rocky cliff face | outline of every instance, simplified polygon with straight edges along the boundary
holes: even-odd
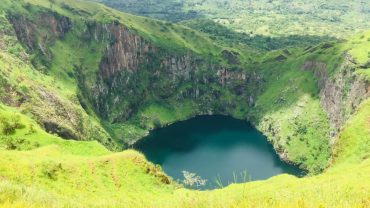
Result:
[[[362,78],[356,75],[355,72],[358,67],[349,54],[343,54],[343,62],[338,67],[337,71],[332,75],[328,75],[327,67],[325,63],[309,60],[306,61],[302,67],[302,70],[312,70],[317,79],[318,86],[320,90],[319,96],[321,104],[328,116],[331,126],[330,138],[336,136],[340,129],[355,111],[361,102],[370,96],[370,85]]]
[[[44,74],[38,72],[41,80],[28,80],[29,78],[19,74],[17,80],[25,82],[24,86],[29,92],[25,93],[17,86],[13,86],[9,83],[2,83],[2,79],[0,79],[1,86],[6,86],[5,92],[0,96],[0,100],[9,105],[17,107],[26,112],[30,112],[39,123],[47,132],[54,133],[66,139],[85,140],[97,140],[108,145],[110,137],[99,125],[84,112],[78,101],[77,97],[72,96],[67,98],[63,96],[56,90],[55,86],[51,87],[41,81],[45,79]],[[21,53],[14,54],[21,58],[24,63],[18,63],[16,67],[21,67],[25,70],[36,70],[30,66],[28,53],[36,56],[36,60],[45,60],[41,63],[47,65],[49,60],[50,62],[53,56],[49,48],[56,40],[64,37],[72,28],[72,23],[68,18],[52,12],[45,12],[30,18],[20,14],[15,15],[9,14],[5,22],[9,25],[10,32],[6,32],[8,36],[18,40],[24,47],[27,51],[22,50]],[[14,67],[11,63],[9,65],[10,70]],[[8,74],[3,77],[9,77],[12,76]],[[39,68],[37,64],[33,66]]]
[[[164,49],[155,46],[121,25],[113,23],[104,25],[95,23],[87,25],[86,36],[97,41],[106,41],[106,47],[96,77],[97,83],[93,86],[87,86],[90,99],[100,116],[113,122],[123,122],[129,119],[138,111],[139,107],[150,101],[163,101],[173,99],[182,102],[179,100],[189,99],[193,100],[199,104],[201,113],[228,113],[228,107],[232,107],[230,103],[223,103],[223,109],[213,109],[212,105],[215,101],[219,101],[219,97],[223,90],[229,91],[236,96],[245,97],[246,102],[253,104],[253,99],[258,92],[258,87],[261,83],[262,79],[255,73],[247,72],[242,69],[236,70],[232,70],[218,64],[214,64],[190,52],[179,54],[174,54]]]
[[[69,18],[60,15],[56,13],[50,12],[45,12],[38,15],[32,20],[28,19],[24,16],[15,14],[15,15],[10,14],[8,18],[13,26],[18,39],[21,42],[26,46],[28,50],[34,51],[38,50],[45,56],[50,58],[51,54],[48,50],[48,46],[58,38],[63,38],[66,33],[72,28],[72,24]],[[43,31],[43,29],[47,31]]]
[[[229,68],[220,64],[216,61],[204,58],[189,51],[176,53],[171,52],[166,49],[158,47],[124,26],[115,22],[105,24],[87,20],[82,31],[75,31],[76,37],[83,44],[97,43],[102,46],[103,53],[96,72],[91,75],[94,81],[87,83],[77,77],[82,94],[88,100],[99,117],[111,123],[122,123],[134,118],[142,107],[151,102],[163,102],[180,103],[186,100],[191,100],[197,106],[189,116],[193,116],[197,114],[230,114],[237,106],[236,101],[252,106],[263,82],[262,76],[250,70],[239,68]],[[57,39],[62,39],[69,31],[73,30],[73,22],[68,18],[52,12],[44,12],[31,19],[21,15],[10,15],[9,19],[12,24],[18,40],[32,53],[37,54],[38,60],[45,60],[41,63],[47,67],[53,56],[49,48]],[[81,136],[86,136],[86,129],[77,118],[83,115],[65,106],[70,106],[46,90],[40,89],[38,97],[42,98],[54,110],[47,113],[47,117],[40,111],[35,111],[34,113],[47,130],[58,134],[66,138],[81,139]],[[223,51],[221,55],[225,57],[227,62],[237,63],[237,54]],[[84,66],[78,67],[76,62],[76,68],[83,70]],[[225,94],[230,95],[228,99],[223,98]],[[76,74],[80,73],[77,69]]]

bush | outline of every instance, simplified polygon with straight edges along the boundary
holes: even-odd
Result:
[[[40,147],[40,144],[36,142],[35,143],[31,143],[31,142],[25,139],[21,138],[6,137],[2,137],[0,140],[5,145],[5,149],[8,150],[29,150],[34,149]]]
[[[25,127],[24,125],[20,123],[20,119],[19,116],[14,116],[10,119],[4,117],[0,117],[0,125],[2,134],[7,135],[11,135],[15,133],[16,129],[22,129]]]
[[[62,163],[56,164],[49,162],[42,165],[44,166],[43,171],[42,171],[45,176],[49,179],[53,180],[57,180],[58,172],[62,171],[63,170]]]
[[[7,121],[9,120],[2,120],[0,121],[2,129],[2,134],[7,135],[14,134],[15,132],[15,128]]]
[[[37,132],[33,124],[32,123],[29,127],[29,130],[28,135],[35,134]]]

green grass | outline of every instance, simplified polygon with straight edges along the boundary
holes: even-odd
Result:
[[[206,17],[201,19],[196,19],[184,21],[180,22],[180,23],[196,30],[201,31],[209,35],[211,39],[223,45],[230,45],[235,48],[240,48],[246,51],[270,51],[280,49],[295,47],[302,47],[316,45],[320,43],[329,41],[335,39],[327,36],[301,35],[280,36],[276,37],[265,36],[260,34],[256,35],[251,35],[244,32],[237,32],[231,29],[224,25],[208,19]]]
[[[188,50],[200,54],[207,54],[211,52],[217,53],[221,51],[221,48],[213,43],[211,39],[196,31],[192,30],[187,27],[179,25],[167,23],[163,21],[146,18],[123,13],[117,11],[101,5],[99,5],[85,1],[78,1],[68,0],[64,1],[56,0],[52,7],[51,6],[50,2],[43,0],[26,0],[31,4],[40,6],[46,9],[50,9],[67,16],[78,19],[82,16],[88,19],[98,21],[102,23],[109,23],[113,21],[117,21],[120,22],[132,31],[137,33],[151,42],[160,47],[163,47],[175,51],[185,52]],[[68,7],[62,6],[64,5],[68,5]],[[74,10],[68,9],[73,8]]]
[[[159,122],[160,126],[163,124],[169,124],[178,121],[184,120],[188,118],[193,115],[194,115],[195,111],[194,112],[195,107],[193,102],[189,100],[177,105],[172,105],[157,103],[155,103],[143,108],[143,111],[139,114],[141,118],[146,120],[142,122],[149,123],[150,127],[154,127],[156,121]],[[143,124],[146,125],[148,124]]]
[[[369,2],[358,0],[351,1],[339,0],[334,2],[319,0],[309,2],[302,0],[297,0],[288,3],[282,0],[277,0],[273,2],[267,1],[247,1],[237,0],[233,1],[217,0],[212,1],[190,0],[176,1],[178,0],[168,0],[160,1],[156,0],[140,1],[92,0],[103,3],[126,12],[173,21],[203,18],[210,19],[227,27],[235,31],[242,32],[252,35],[262,35],[268,37],[286,37],[292,35],[305,36],[303,35],[324,36],[331,36],[343,38],[354,33],[369,29],[369,15],[365,9],[358,9],[370,7]]]
[[[6,31],[10,31],[1,36],[0,43],[4,45],[4,49],[0,48],[0,63],[1,85],[2,87],[0,96],[2,102],[8,105],[18,107],[22,113],[34,116],[40,124],[43,121],[57,123],[66,131],[70,132],[80,139],[89,140],[98,140],[103,143],[107,143],[108,135],[100,125],[98,120],[94,117],[88,116],[78,102],[77,93],[77,86],[69,79],[64,79],[65,77],[60,75],[53,67],[49,76],[37,70],[30,64],[31,58],[17,41],[13,31],[8,29],[12,27],[2,14],[0,18],[3,24],[2,32]],[[68,67],[67,62],[61,62],[61,65]],[[56,61],[59,62],[59,56],[56,56]],[[58,72],[64,74],[63,69]],[[62,52],[57,55],[63,56]]]
[[[37,123],[28,117],[22,114],[15,109],[1,105],[0,106],[0,128],[2,136],[1,135],[0,145],[1,149],[12,150],[30,150],[50,145],[56,145],[60,149],[66,152],[77,155],[102,155],[110,153],[106,148],[96,141],[86,142],[82,143],[77,141],[71,140],[65,140],[53,135],[47,133],[42,129],[41,129]],[[19,128],[16,127],[14,128],[15,132],[8,135],[4,133],[4,126],[5,122],[18,124]]]
[[[78,69],[79,71],[84,78],[84,80],[87,84],[91,85],[95,82],[93,74],[97,72],[101,57],[103,52],[102,45],[93,41],[85,45],[75,37],[77,36],[76,31],[82,30],[82,26],[74,26],[78,28],[73,31],[73,33],[68,33],[66,37],[63,38],[63,40],[58,40],[51,48],[52,53],[54,54],[52,64],[49,71],[50,75],[58,78],[57,81],[59,81],[61,86],[66,90],[68,89],[74,93],[77,91],[77,82],[75,79],[75,74]]]
[[[23,8],[17,3],[6,0],[0,6],[0,10],[25,15],[38,26],[38,34],[49,31],[37,22],[41,13],[53,11],[71,18],[74,24],[73,29],[64,37],[51,42],[48,46],[52,55],[47,73],[42,73],[30,64],[31,57],[38,58],[35,54],[28,55],[18,42],[4,12],[0,16],[0,179],[0,207],[202,207],[370,207],[370,193],[369,175],[370,170],[369,151],[369,135],[370,101],[366,100],[341,130],[334,144],[330,143],[328,134],[330,129],[329,121],[321,105],[314,69],[302,70],[303,65],[307,60],[325,64],[329,79],[333,79],[342,73],[341,67],[346,52],[353,57],[354,76],[368,78],[367,65],[369,58],[369,31],[344,41],[321,44],[307,48],[290,48],[288,53],[281,50],[255,55],[253,51],[244,52],[245,48],[233,49],[226,43],[215,43],[204,34],[182,26],[121,13],[103,6],[79,1],[65,1],[27,0],[32,6]],[[115,143],[118,149],[147,134],[148,130],[205,113],[219,113],[249,120],[267,136],[277,151],[291,161],[312,173],[304,179],[286,175],[279,175],[268,180],[232,185],[223,189],[203,192],[185,189],[165,176],[160,168],[146,161],[143,155],[132,150],[116,153],[106,149]],[[198,82],[170,83],[171,76],[161,76],[157,82],[150,82],[150,70],[142,70],[136,74],[139,79],[132,84],[139,93],[141,89],[160,89],[157,94],[150,90],[144,103],[139,96],[124,97],[124,102],[112,106],[110,113],[113,118],[125,109],[132,99],[140,101],[136,112],[125,122],[115,122],[99,118],[85,94],[87,89],[77,85],[82,77],[89,88],[95,84],[98,65],[107,42],[85,42],[80,39],[85,20],[103,23],[118,21],[167,53],[184,55],[190,51],[200,61],[206,62],[193,75]],[[256,86],[249,80],[234,80],[226,82],[224,87],[218,83],[215,73],[208,66],[211,62],[228,68],[231,75],[258,74],[260,84]],[[60,131],[78,135],[78,140],[90,140],[86,141],[65,140],[47,132],[42,128],[43,123],[50,120],[63,127]],[[232,67],[220,58],[220,52],[224,49],[240,51],[241,61],[240,65]],[[253,109],[247,102],[253,91],[257,91]],[[232,89],[242,87],[244,94],[238,95]],[[194,93],[188,98],[178,98],[189,92]],[[275,58],[284,55],[285,59],[280,61]],[[203,78],[217,80],[211,83]],[[198,97],[194,90],[204,94]],[[172,86],[177,87],[175,92],[171,91]]]
[[[119,206],[130,207],[257,207],[368,207],[370,202],[369,198],[370,184],[365,182],[369,180],[370,160],[362,158],[363,151],[350,145],[341,145],[338,155],[349,159],[343,162],[338,158],[330,169],[320,175],[300,179],[292,176],[284,175],[277,176],[268,180],[231,185],[219,190],[198,192],[179,188],[174,184],[166,185],[161,182],[163,176],[160,170],[145,161],[144,157],[138,153],[130,150],[120,153],[99,155],[100,150],[91,150],[89,155],[81,155],[63,148],[64,144],[61,143],[28,151],[0,151],[1,159],[0,203],[2,207],[43,207],[47,206],[60,207],[114,207]],[[361,145],[355,145],[359,147],[369,141],[369,137],[353,128],[369,124],[368,101],[366,101],[344,129],[338,141],[349,140],[353,145],[361,141]],[[4,108],[0,115],[4,116],[4,109],[9,113],[14,113],[12,109]],[[22,117],[21,122],[25,124],[32,121]],[[52,140],[59,140],[53,136],[43,133]],[[355,132],[347,137],[347,131]],[[84,146],[88,142],[77,142]],[[350,159],[352,155],[356,160]]]
[[[369,158],[370,154],[369,144],[370,114],[370,101],[366,100],[359,108],[352,119],[350,119],[343,129],[338,139],[337,143],[335,150],[335,164],[350,164],[357,163],[365,159]]]
[[[362,33],[353,38],[351,38],[350,42],[346,45],[349,49],[349,52],[354,58],[357,63],[362,64],[366,63],[370,58],[369,56],[370,50],[370,31],[366,31],[368,32]]]
[[[286,62],[276,65],[273,61],[271,65],[267,64],[264,68],[266,74],[270,73],[266,89],[258,98],[256,102],[256,110],[252,112],[252,118],[257,127],[268,136],[276,149],[286,153],[286,157],[291,161],[301,164],[302,168],[307,169],[312,173],[319,172],[327,167],[327,162],[330,156],[330,152],[328,138],[329,124],[326,116],[321,106],[315,79],[310,71],[299,70],[307,58],[306,56],[296,56],[289,58]]]

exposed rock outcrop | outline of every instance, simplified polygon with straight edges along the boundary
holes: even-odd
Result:
[[[317,78],[317,81],[320,92],[319,94],[321,103],[329,118],[332,130],[330,136],[333,137],[338,133],[340,129],[354,112],[361,102],[370,96],[370,86],[366,81],[354,73],[358,67],[354,62],[349,54],[344,54],[342,65],[341,63],[336,70],[331,76],[328,72],[326,64],[321,62],[310,60],[306,61],[301,68],[303,70],[311,70]]]
[[[238,64],[240,63],[239,58],[238,56],[241,55],[236,52],[227,50],[223,50],[222,53],[223,58],[225,58],[227,60],[228,64],[234,64],[232,65]]]
[[[37,80],[28,81],[26,77],[21,75],[16,79],[21,82],[26,83],[24,87],[33,93],[24,93],[16,86],[6,83],[6,79],[0,79],[0,84],[6,87],[0,97],[0,100],[8,105],[21,108],[23,110],[32,113],[35,119],[47,132],[54,133],[66,139],[85,140],[97,140],[104,144],[108,145],[110,137],[100,125],[96,124],[91,118],[90,119],[79,105],[77,97],[70,97],[66,98]],[[5,34],[12,38],[16,37],[31,54],[38,54],[40,59],[44,58],[49,59],[53,57],[48,48],[58,39],[63,38],[72,28],[72,23],[68,18],[52,12],[43,12],[31,19],[22,15],[9,15],[6,21],[11,28]],[[22,50],[20,54],[14,54],[23,59],[24,63],[17,63],[17,67],[28,68],[24,70],[31,70],[31,66],[29,66],[28,54]],[[9,63],[10,70],[14,67]]]
[[[192,99],[200,105],[200,114],[209,112],[228,113],[227,106],[232,107],[231,101],[218,106],[219,110],[213,109],[213,104],[218,101],[221,92],[212,89],[216,85],[228,90],[236,96],[244,97],[245,101],[252,105],[263,79],[254,72],[241,69],[228,69],[219,64],[210,62],[190,52],[174,53],[156,46],[123,26],[115,23],[106,24],[88,23],[84,37],[88,39],[106,43],[103,57],[101,61],[94,86],[87,86],[90,100],[100,116],[114,122],[122,122],[127,120],[137,113],[138,108],[143,105],[149,100],[159,100],[164,101],[168,99]]]
[[[18,39],[21,42],[31,51],[40,50],[43,55],[48,56],[52,55],[48,50],[48,46],[58,38],[63,38],[68,31],[72,28],[72,24],[69,18],[55,13],[50,12],[46,12],[36,16],[34,20],[29,19],[22,15],[9,15],[8,19],[9,19],[14,29]],[[41,28],[46,30],[47,32],[41,30]]]

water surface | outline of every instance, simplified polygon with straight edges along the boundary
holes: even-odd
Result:
[[[234,182],[244,182],[246,179],[251,180],[257,180],[266,179],[272,176],[284,173],[296,175],[301,175],[302,171],[295,166],[283,162],[279,158],[272,146],[262,134],[245,121],[239,120],[224,116],[200,116],[189,120],[176,123],[164,128],[152,131],[149,136],[145,137],[134,145],[134,148],[144,153],[148,160],[156,164],[161,165],[165,173],[177,180],[181,181],[184,179],[182,171],[184,170],[195,173],[205,179],[207,179],[207,184],[203,187],[196,187],[199,189],[210,189],[219,187],[216,181],[220,182],[224,185]],[[247,171],[248,177],[245,176]]]

